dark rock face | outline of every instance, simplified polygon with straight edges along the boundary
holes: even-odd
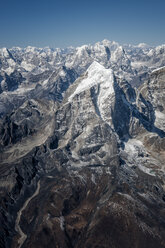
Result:
[[[3,117],[0,122],[0,142],[1,146],[0,165],[0,209],[0,247],[25,247],[30,248],[43,247],[79,247],[132,248],[165,247],[165,231],[164,152],[165,143],[164,114],[164,84],[165,74],[163,68],[151,74],[150,78],[137,91],[125,80],[117,78],[110,69],[106,69],[95,61],[85,73],[72,84],[73,80],[77,77],[75,71],[63,68],[56,72],[52,72],[51,77],[47,78],[49,73],[44,75],[45,85],[45,90],[39,86],[29,95],[30,99],[25,98],[19,106]],[[53,97],[49,97],[48,90],[52,87]],[[62,102],[63,94],[69,86]],[[109,58],[112,54],[106,49]],[[31,79],[35,81],[35,76]]]
[[[0,86],[1,88],[1,92],[2,90],[1,94],[4,91],[13,91],[17,89],[19,85],[24,81],[22,80],[26,80],[22,77],[21,73],[20,73],[16,71],[14,71],[14,72],[9,75],[11,76],[8,76],[5,72],[4,76],[3,81],[2,80]]]

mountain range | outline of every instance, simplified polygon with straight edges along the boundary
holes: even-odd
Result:
[[[93,45],[85,45],[77,48],[57,49],[28,47],[24,48],[15,47],[10,49],[4,48],[0,49],[0,196],[0,247],[11,248],[34,248],[39,247],[78,248],[165,248],[165,240],[165,122],[165,45],[151,47],[143,43],[136,46],[130,45],[121,46],[116,42],[104,40]]]

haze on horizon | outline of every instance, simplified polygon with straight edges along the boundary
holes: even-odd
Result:
[[[0,47],[5,47],[9,48],[15,46],[25,47],[29,45],[31,46],[42,47],[48,46],[54,48],[58,47],[62,48],[70,46],[80,46],[84,44],[91,44],[104,39],[114,40],[122,44],[133,44],[146,43],[150,45],[159,45],[165,43],[165,32],[164,34],[165,18],[164,12],[165,6],[165,0],[141,0],[137,1],[125,0],[127,1],[119,0],[114,1],[110,0],[95,1],[91,0],[89,2],[86,0],[82,1],[70,0],[72,1],[62,0],[64,1],[50,0],[44,1],[34,0],[24,1],[18,0],[14,1],[10,0],[2,0],[1,3],[0,28]]]

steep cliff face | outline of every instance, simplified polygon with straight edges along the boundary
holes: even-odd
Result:
[[[164,178],[164,147],[165,141],[164,118],[164,100],[163,96],[165,72],[161,69],[153,72],[148,80],[138,90],[133,88],[126,80],[118,78],[111,69],[107,69],[97,62],[93,62],[86,71],[70,86],[65,95],[61,104],[45,98],[28,100],[2,120],[0,125],[1,159],[0,171],[1,175],[0,191],[1,197],[1,247],[8,247],[98,247],[129,248],[165,247],[165,233],[164,210],[165,205]]]
[[[151,73],[151,76],[149,80],[142,86],[141,87],[140,91],[144,98],[151,102],[152,105],[155,111],[155,117],[154,115],[156,126],[159,127],[159,126],[164,130],[165,128],[164,123],[165,105],[165,98],[164,94],[165,86],[164,82],[165,80],[165,67],[162,67],[162,68],[155,70]]]

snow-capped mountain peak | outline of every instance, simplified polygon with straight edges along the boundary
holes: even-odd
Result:
[[[142,48],[148,48],[150,46],[148,44],[144,43],[139,43],[137,46],[137,47]]]
[[[2,56],[7,57],[9,57],[9,53],[8,49],[4,47],[5,48],[0,49],[0,51],[2,55]]]
[[[110,69],[104,69],[106,68],[97,62],[95,60],[90,66],[87,71],[87,77],[81,81],[81,82],[78,86],[73,94],[69,97],[69,101],[71,101],[75,95],[79,94],[84,91],[89,89],[94,86],[98,84],[102,84],[103,89],[107,89],[109,93],[113,93],[113,86],[114,78],[113,71]]]

